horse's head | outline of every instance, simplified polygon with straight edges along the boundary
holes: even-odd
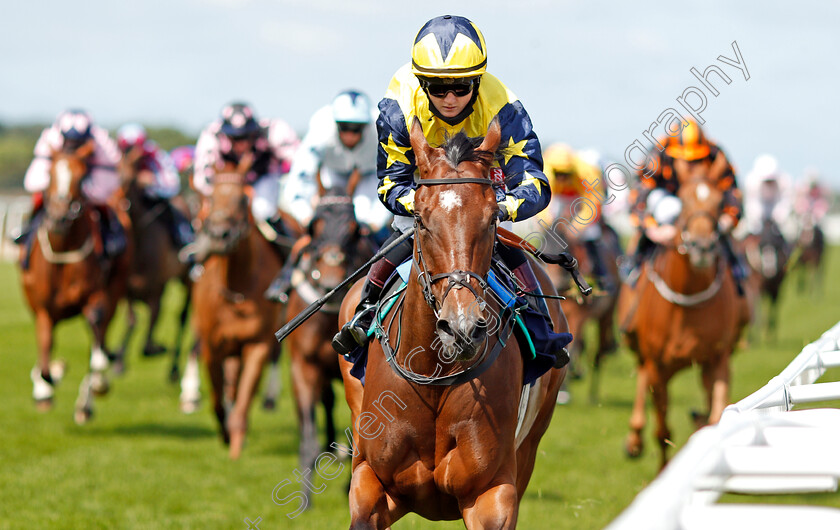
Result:
[[[351,265],[351,259],[356,255],[361,236],[361,228],[355,216],[354,204],[351,197],[345,194],[343,190],[332,189],[327,191],[320,199],[309,227],[309,231],[312,241],[309,251],[305,253],[300,267],[309,277],[309,281],[327,291],[331,290],[344,280]]]
[[[243,237],[247,235],[250,227],[250,214],[248,190],[244,177],[241,173],[233,171],[221,171],[212,178],[213,190],[207,200],[206,209],[207,215],[204,220],[200,236],[209,240],[209,251],[217,253],[229,253],[235,249]]]
[[[500,142],[501,131],[497,119],[492,122],[485,138],[470,138],[461,132],[450,138],[439,148],[432,148],[427,142],[419,121],[415,119],[412,125],[410,138],[420,175],[414,199],[417,230],[415,234],[415,257],[421,272],[418,278],[426,300],[437,316],[437,332],[447,357],[467,360],[473,358],[487,335],[487,318],[485,314],[485,279],[490,266],[494,242],[498,208],[489,170]]]
[[[681,160],[676,160],[676,169],[681,181],[679,197],[682,203],[682,209],[676,224],[678,231],[676,243],[679,253],[687,254],[692,267],[703,269],[714,266],[716,257],[719,253],[719,239],[718,220],[722,212],[723,204],[723,193],[715,184],[726,167],[718,160],[713,163],[695,164],[690,165]]]
[[[82,182],[88,172],[88,165],[87,161],[94,151],[94,142],[87,142],[74,151],[54,150],[52,154],[52,163],[50,171],[50,182],[46,191],[45,208],[46,214],[45,225],[48,230],[58,232],[66,231],[72,223],[81,214],[83,203]]]

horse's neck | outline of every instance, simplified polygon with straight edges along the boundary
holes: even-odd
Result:
[[[93,234],[93,231],[98,228],[91,217],[90,207],[82,202],[82,208],[77,218],[73,220],[67,230],[63,234],[48,230],[47,234],[50,246],[54,252],[72,251],[82,247]],[[40,229],[47,230],[43,220]]]
[[[698,292],[710,286],[716,276],[718,268],[717,264],[704,270],[695,269],[690,263],[688,255],[679,253],[675,248],[664,248],[659,249],[659,255],[654,261],[653,265],[657,273],[667,284],[672,290],[682,293],[689,293]],[[717,260],[724,259],[718,255]]]

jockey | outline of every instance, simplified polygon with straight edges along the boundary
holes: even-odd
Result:
[[[798,217],[803,223],[806,226],[819,224],[830,208],[831,198],[831,193],[820,182],[818,172],[814,169],[807,169],[802,182],[798,187],[794,207],[796,213]]]
[[[487,54],[483,35],[473,23],[464,17],[446,15],[431,19],[420,29],[413,43],[411,61],[396,72],[379,107],[380,112],[377,122],[379,145],[377,165],[380,199],[396,217],[393,226],[396,231],[383,245],[388,244],[413,225],[416,162],[409,140],[410,128],[415,118],[420,119],[427,141],[439,144],[461,130],[471,137],[483,136],[494,118],[499,118],[503,146],[508,146],[508,153],[492,165],[491,176],[497,183],[498,217],[500,221],[526,219],[543,210],[550,202],[551,190],[543,171],[540,145],[528,115],[518,98],[496,77],[486,72]],[[406,241],[372,266],[362,291],[357,313],[332,340],[337,353],[346,354],[367,342],[366,331],[373,319],[373,309],[390,274],[412,251],[412,242]],[[522,250],[497,245],[497,250],[528,291],[538,288],[538,282]]]
[[[143,186],[144,196],[151,204],[162,204],[160,217],[167,227],[175,247],[179,249],[194,241],[194,234],[189,221],[184,214],[172,205],[171,201],[180,192],[180,177],[171,157],[153,141],[147,139],[147,134],[144,126],[134,123],[130,123],[122,126],[117,133],[117,143],[122,155],[121,164],[133,166],[137,171],[136,177]]]
[[[257,224],[267,222],[278,232],[284,231],[277,215],[281,177],[288,172],[298,143],[297,135],[287,123],[278,119],[266,119],[258,120],[252,108],[244,103],[233,103],[222,108],[221,117],[209,125],[201,132],[196,146],[193,185],[197,192],[206,198],[212,194],[212,177],[228,163],[238,164],[244,159],[249,161],[245,179],[253,188],[254,195],[251,202],[252,213]]]
[[[366,95],[356,90],[347,90],[338,94],[330,105],[320,108],[311,118],[308,131],[296,154],[282,194],[281,202],[286,210],[293,213],[302,226],[307,226],[311,221],[319,189],[339,188],[352,195],[357,219],[366,224],[375,232],[386,229],[392,215],[377,198],[376,158],[378,141],[374,121],[376,116]],[[286,303],[293,270],[296,265],[299,251],[311,241],[304,235],[295,245],[291,256],[266,292],[266,298]]]
[[[94,124],[89,114],[83,110],[73,109],[61,113],[52,125],[43,130],[34,148],[34,157],[24,177],[24,188],[33,195],[33,211],[28,225],[16,239],[17,244],[24,244],[29,248],[34,233],[40,221],[44,198],[43,193],[49,186],[53,151],[74,152],[83,146],[92,143],[95,148],[87,161],[88,173],[82,183],[82,194],[99,210],[104,251],[106,256],[112,257],[124,252],[126,245],[125,232],[116,215],[107,204],[114,192],[121,186],[116,169],[120,157],[118,148],[106,130]]]
[[[587,254],[593,265],[593,272],[601,288],[606,291],[612,290],[614,286],[609,278],[605,260],[598,242],[602,238],[601,215],[602,200],[605,196],[600,169],[586,162],[567,145],[558,143],[550,146],[544,152],[545,173],[550,182],[553,200],[549,207],[552,219],[557,220],[570,213],[576,200],[586,199],[588,204],[596,209],[585,221],[578,216],[571,216],[568,220],[568,228],[574,237],[582,241]]]
[[[674,163],[677,159],[693,164],[714,162],[721,156],[725,162],[725,170],[714,185],[723,192],[723,208],[717,223],[724,254],[731,267],[736,284],[741,293],[741,281],[746,278],[746,271],[731,247],[730,234],[737,224],[741,216],[741,194],[736,182],[734,170],[721,149],[715,144],[707,139],[698,123],[690,118],[678,134],[664,139],[665,145],[663,153],[654,148],[649,153],[650,164],[639,171],[640,189],[631,190],[631,221],[640,228],[635,252],[631,260],[632,270],[627,272],[631,285],[638,276],[643,261],[652,251],[656,243],[664,243],[673,239],[675,232],[674,224],[679,216],[683,205],[677,197],[679,184]],[[647,167],[656,167],[652,175],[643,174]]]
[[[791,197],[792,189],[789,176],[779,169],[778,161],[771,155],[766,154],[758,156],[755,160],[752,168],[746,177],[745,220],[749,233],[761,235],[766,221],[769,221],[774,237],[784,239],[780,230],[791,214]]]

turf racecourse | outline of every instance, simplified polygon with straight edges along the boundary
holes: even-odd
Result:
[[[293,528],[319,529],[348,528],[347,492],[348,469],[332,481],[313,480],[324,492],[313,496],[313,508],[290,520],[286,515],[297,503],[280,506],[272,502],[272,490],[283,480],[295,481],[297,462],[297,432],[285,363],[283,375],[283,395],[276,413],[253,408],[249,437],[241,461],[230,462],[219,439],[207,399],[208,385],[202,372],[204,401],[198,413],[186,417],[177,410],[178,387],[167,382],[168,360],[139,358],[139,339],[132,344],[128,374],[112,380],[112,393],[96,402],[94,420],[83,428],[73,423],[72,412],[78,386],[87,364],[89,336],[81,318],[60,325],[56,340],[56,357],[68,360],[69,372],[56,394],[54,411],[39,414],[32,405],[29,372],[35,361],[35,340],[32,318],[23,301],[17,273],[12,264],[0,263],[0,419],[0,528],[160,528],[249,529],[246,518],[262,530]],[[542,443],[533,479],[520,508],[520,529],[604,528],[656,474],[656,454],[651,427],[646,430],[647,453],[637,461],[626,460],[621,446],[627,431],[634,385],[634,359],[624,350],[606,361],[599,404],[588,403],[588,380],[572,382],[573,402],[558,410]],[[840,251],[835,247],[828,257],[827,286],[821,298],[797,294],[791,281],[784,288],[778,340],[775,344],[754,346],[738,352],[733,364],[733,401],[753,392],[781,370],[801,348],[840,319]],[[684,373],[671,382],[672,404],[670,415],[675,446],[683,446],[691,432],[689,411],[702,405],[698,371]],[[174,285],[169,288],[158,338],[168,346],[174,338],[175,306],[182,293]],[[461,522],[431,523],[410,515],[398,523],[395,528],[464,528]],[[342,430],[350,419],[340,393],[337,420]],[[123,325],[121,315],[109,335],[112,345]],[[836,496],[815,501],[830,504]]]

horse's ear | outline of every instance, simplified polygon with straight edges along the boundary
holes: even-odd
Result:
[[[718,151],[718,152],[711,166],[709,173],[710,180],[714,182],[718,181],[723,175],[729,165],[727,159],[722,151]]]
[[[485,137],[478,149],[482,151],[486,151],[494,154],[497,150],[501,141],[501,128],[498,116],[494,117],[489,126]]]
[[[418,168],[419,167],[424,167],[428,165],[429,153],[431,149],[426,139],[419,119],[415,116],[412,122],[410,130],[410,144],[414,152]]]
[[[692,175],[689,174],[690,170],[690,165],[686,160],[680,159],[675,158],[673,163],[674,167],[675,175],[677,179],[681,184],[687,182],[691,179]]]

